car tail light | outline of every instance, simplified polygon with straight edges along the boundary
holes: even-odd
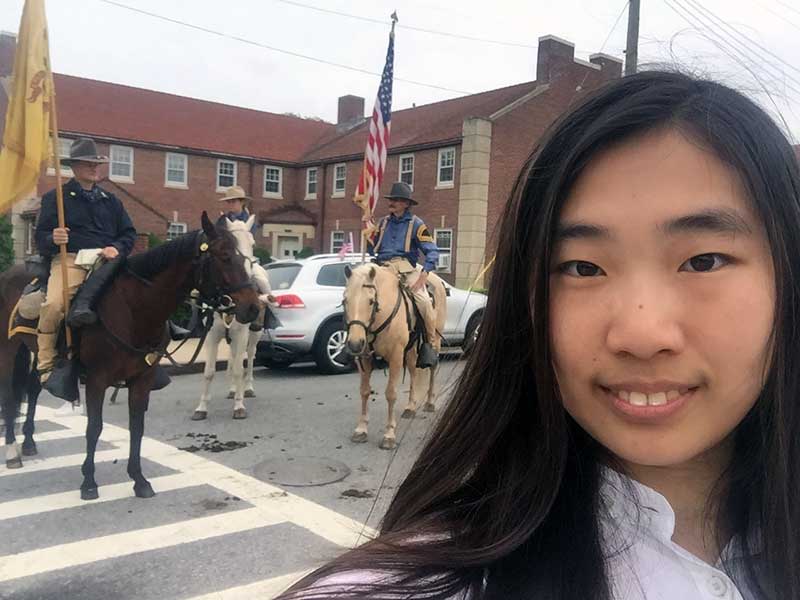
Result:
[[[279,308],[305,308],[305,304],[300,297],[294,294],[277,295],[276,298]]]

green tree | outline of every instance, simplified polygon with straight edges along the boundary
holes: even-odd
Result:
[[[156,234],[152,233],[148,233],[148,248],[153,248],[163,243],[163,242]]]
[[[295,255],[295,258],[306,258],[311,256],[315,253],[312,247],[305,246]]]
[[[255,246],[253,250],[254,255],[259,259],[260,264],[265,265],[272,261],[271,254],[269,250],[263,247]]]
[[[12,226],[8,216],[0,216],[0,272],[10,268],[14,263],[14,251],[12,235]]]

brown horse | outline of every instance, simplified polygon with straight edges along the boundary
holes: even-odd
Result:
[[[96,446],[103,426],[102,413],[105,389],[122,380],[128,385],[130,449],[127,471],[133,480],[135,496],[146,498],[154,496],[154,490],[141,472],[140,453],[145,414],[156,370],[156,364],[166,345],[165,322],[192,290],[197,288],[203,301],[211,305],[229,304],[240,322],[250,322],[258,315],[258,300],[233,237],[221,228],[215,228],[204,211],[201,229],[128,259],[127,264],[102,297],[97,307],[98,323],[76,330],[75,340],[80,364],[85,374],[85,398],[88,417],[86,434],[87,454],[82,469],[81,499],[88,500],[98,498],[94,461]],[[19,402],[27,385],[29,390],[28,418],[31,422],[23,446],[34,453],[32,417],[38,390],[36,369],[28,368],[31,354],[36,352],[36,336],[25,333],[18,333],[0,337],[0,394],[6,426],[6,444],[15,447],[14,424]],[[0,275],[0,323],[6,324],[24,286],[30,278],[21,267],[15,267]],[[20,456],[9,462],[7,453],[7,467],[21,466]]]
[[[401,289],[398,277],[390,268],[366,263],[353,269],[346,267],[347,283],[344,294],[345,321],[347,329],[347,347],[356,357],[361,375],[360,392],[362,404],[360,417],[351,440],[360,444],[368,440],[368,406],[371,389],[370,380],[375,355],[382,357],[389,364],[389,377],[385,393],[388,406],[388,416],[380,448],[393,449],[396,445],[396,422],[394,411],[397,395],[396,387],[406,367],[410,377],[410,389],[408,402],[402,414],[402,418],[412,418],[416,413],[418,402],[417,395],[427,383],[426,400],[422,408],[430,413],[435,410],[435,382],[436,368],[420,369],[416,367],[417,351],[411,336],[417,320],[411,301]],[[446,318],[446,291],[441,279],[431,272],[428,281],[433,288],[437,332],[441,335]],[[441,337],[430,341],[436,351],[440,349]]]

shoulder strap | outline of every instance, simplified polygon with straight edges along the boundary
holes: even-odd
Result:
[[[379,224],[379,234],[378,239],[374,247],[374,251],[377,253],[381,246],[382,242],[385,232],[388,221],[388,216],[384,216],[381,220]]]
[[[404,249],[406,253],[410,253],[412,240],[416,229],[422,221],[416,216],[414,216],[408,225],[406,234],[405,243]]]

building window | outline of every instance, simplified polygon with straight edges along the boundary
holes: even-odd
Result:
[[[187,232],[187,224],[180,222],[171,222],[168,224],[167,235],[167,240],[173,240]]]
[[[439,149],[438,156],[437,187],[447,188],[455,186],[454,185],[455,148]]]
[[[265,166],[264,171],[264,197],[270,197],[281,198],[282,190],[282,168],[279,167]]]
[[[314,168],[308,168],[306,172],[306,199],[316,199],[317,195],[317,180],[318,170],[315,166]]]
[[[344,197],[345,193],[346,184],[347,164],[337,164],[334,168],[334,181],[332,197]]]
[[[182,154],[166,153],[165,166],[165,185],[169,187],[175,187],[186,188],[188,181],[187,173],[188,157]]]
[[[331,238],[330,253],[338,253],[344,245],[345,241],[345,231],[331,231]]]
[[[414,173],[414,154],[408,154],[399,156],[399,167],[400,181],[401,181],[409,185],[413,191]]]
[[[72,141],[71,139],[58,138],[59,158],[63,161],[69,157],[69,152]],[[48,158],[49,156],[48,166],[46,174],[50,176],[55,176],[54,162],[51,155],[52,150],[48,147]],[[70,177],[73,175],[70,167],[61,162],[61,173],[62,177]],[[50,138],[48,143],[52,144],[52,138]]]
[[[27,256],[34,254],[35,226],[35,221],[32,219],[25,219],[24,222],[25,233],[24,240],[25,249],[24,249],[26,257]]]
[[[109,178],[114,181],[133,183],[134,177],[134,153],[133,148],[121,146],[110,145],[110,173]]]
[[[228,188],[237,184],[237,162],[226,160],[218,160],[217,165],[217,192],[223,192]]]
[[[436,270],[440,272],[447,273],[451,273],[452,241],[452,229],[434,229],[435,242],[439,251],[439,256]]]

